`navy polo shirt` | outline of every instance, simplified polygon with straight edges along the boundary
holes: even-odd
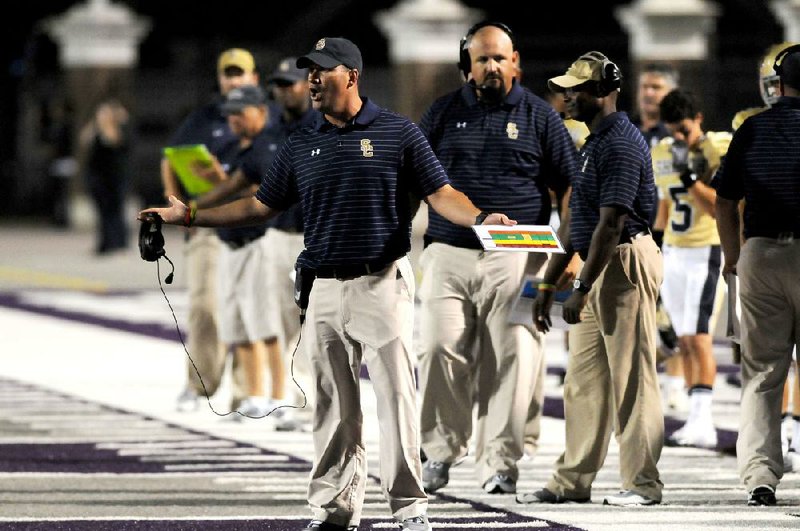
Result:
[[[571,214],[570,236],[573,248],[585,258],[591,243],[593,233],[599,221],[601,207],[620,207],[627,215],[623,230],[630,236],[648,229],[650,216],[655,207],[654,182],[650,149],[638,128],[632,123],[624,112],[616,112],[604,118],[593,133],[589,135],[580,153],[580,171],[574,183],[570,204]]]
[[[266,169],[264,161],[273,159],[278,146],[272,146],[272,138],[269,132],[270,127],[265,127],[252,141],[248,147],[242,149],[237,145],[223,152],[218,155],[219,161],[229,174],[240,169],[250,184],[259,184]],[[251,241],[264,235],[267,229],[267,222],[262,224],[237,227],[221,227],[216,229],[217,235],[222,241],[233,242]],[[243,191],[236,197],[231,198],[230,201],[248,196],[247,192]]]
[[[782,96],[771,108],[747,119],[735,133],[722,165],[717,174],[717,195],[730,200],[744,200],[744,237],[777,237],[779,233],[793,231],[796,235],[800,234],[800,98]]]
[[[577,156],[574,144],[561,118],[548,103],[514,81],[511,89],[501,104],[487,105],[477,99],[474,86],[469,84],[436,100],[422,118],[420,126],[443,165],[454,187],[468,196],[477,207],[486,212],[501,212],[523,224],[549,224],[551,204],[548,188],[558,191],[565,191],[577,171]],[[429,211],[429,223],[426,234],[430,239],[461,247],[480,249],[480,244],[472,229],[453,224],[434,211]]]
[[[411,194],[422,199],[449,183],[444,170],[418,127],[406,118],[376,105],[364,97],[362,107],[357,116],[342,129],[330,123],[320,114],[313,127],[303,128],[292,135],[281,149],[255,196],[270,208],[285,210],[298,201],[302,205],[305,230],[305,249],[298,259],[298,264],[307,268],[332,267],[393,260],[409,252],[412,214]]]

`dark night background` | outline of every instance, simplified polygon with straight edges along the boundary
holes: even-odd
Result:
[[[141,45],[133,92],[133,111],[141,144],[139,162],[148,173],[157,171],[148,166],[158,159],[158,147],[184,113],[205,99],[212,90],[216,55],[226,47],[239,46],[254,50],[263,77],[281,56],[306,53],[320,36],[345,36],[354,40],[363,51],[366,74],[364,94],[370,95],[369,70],[389,69],[387,41],[373,19],[376,12],[396,6],[398,0],[294,0],[287,2],[227,0],[223,2],[120,0],[113,3],[128,5],[135,12],[150,19],[151,28]],[[543,3],[529,2],[511,7],[511,2],[461,0],[464,5],[482,10],[487,18],[508,23],[514,30],[522,59],[525,85],[541,95],[547,78],[564,70],[578,55],[591,49],[601,50],[618,63],[624,72],[629,71],[628,36],[615,19],[613,9],[632,1]],[[14,185],[21,177],[17,142],[20,120],[20,96],[24,93],[46,99],[61,90],[57,48],[36,22],[61,13],[77,2],[66,0],[35,0],[13,6],[0,24],[0,124],[0,176],[5,184],[0,199],[0,215],[36,215],[36,199],[27,205],[15,199]],[[761,104],[756,82],[758,60],[768,45],[782,41],[783,32],[764,0],[735,0],[716,3],[720,10],[716,34],[712,39],[709,74],[716,89],[713,115],[707,115],[707,129],[728,129],[732,115],[742,108]],[[635,77],[626,77],[621,107],[631,112]],[[153,179],[139,182],[140,194],[152,194]],[[378,101],[391,108],[392,101]],[[453,42],[454,55],[459,43]],[[192,90],[181,91],[182,85]]]

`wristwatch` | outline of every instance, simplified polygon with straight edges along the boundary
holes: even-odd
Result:
[[[588,294],[591,289],[591,285],[587,284],[580,279],[576,278],[573,283],[573,288],[577,291],[586,294]]]
[[[488,216],[489,214],[485,212],[482,211],[476,216],[475,221],[475,225],[482,225],[485,220]]]

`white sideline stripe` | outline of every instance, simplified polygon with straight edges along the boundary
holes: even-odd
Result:
[[[185,434],[176,433],[172,434],[165,433],[156,435],[152,433],[143,434],[140,430],[136,433],[127,434],[95,435],[76,435],[69,437],[65,437],[62,435],[51,437],[45,436],[31,437],[24,436],[16,437],[4,437],[1,444],[29,444],[33,445],[44,444],[89,444],[107,442],[140,441],[144,436],[155,437],[159,439],[185,441],[186,437]]]
[[[166,448],[146,450],[142,449],[130,450],[121,450],[117,451],[117,455],[122,456],[142,456],[146,458],[152,458],[160,456],[190,456],[213,455],[213,456],[239,454],[260,454],[263,450],[253,447],[233,447],[226,446],[222,447],[183,448],[179,449],[171,448]]]
[[[235,469],[260,468],[264,466],[264,464],[254,463],[231,463],[229,464],[221,463],[219,464],[197,464],[175,465],[165,465],[165,470],[204,470]],[[302,463],[270,463],[270,467],[277,468],[293,469],[307,468],[309,465]]]
[[[172,449],[179,450],[185,448],[210,447],[232,447],[237,444],[232,441],[208,439],[189,439],[184,442],[165,442],[154,443],[150,442],[146,443],[101,443],[96,446],[100,449],[114,449],[122,451],[133,451],[139,449],[162,449],[167,450]]]
[[[207,454],[205,455],[196,455],[186,456],[182,455],[158,456],[145,456],[140,459],[144,462],[159,462],[182,461],[206,461],[223,463],[228,462],[239,462],[244,461],[255,462],[259,461],[264,462],[269,462],[288,461],[290,457],[282,455],[217,455]]]

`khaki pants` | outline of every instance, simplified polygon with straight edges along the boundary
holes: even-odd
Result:
[[[278,339],[282,352],[291,352],[300,329],[299,318],[299,309],[294,300],[294,291],[293,273],[298,255],[304,250],[304,237],[302,233],[292,233],[270,227],[267,231],[262,243],[265,249],[267,285],[266,317],[275,324]]]
[[[218,265],[221,243],[213,229],[203,228],[193,228],[185,247],[189,312],[188,323],[188,349],[191,359],[186,360],[188,384],[198,395],[203,396],[207,392],[210,397],[215,394],[221,383],[224,371],[227,352],[218,335],[217,294],[217,283]],[[231,408],[235,409],[241,400],[247,396],[244,384],[245,375],[234,358],[232,366]],[[202,378],[201,384],[198,372]]]
[[[366,363],[377,399],[377,414],[380,433],[380,475],[382,488],[395,518],[399,521],[426,514],[427,497],[422,488],[416,389],[411,351],[413,320],[414,281],[410,261],[404,257],[382,271],[350,280],[316,279],[310,296],[307,316],[302,335],[302,349],[308,355],[316,390],[313,426],[315,460],[308,492],[308,499],[314,518],[344,526],[360,523],[367,476],[367,465],[362,433],[359,375],[362,358]]]
[[[609,262],[591,289],[581,322],[569,328],[569,355],[564,392],[566,431],[565,451],[557,461],[555,474],[546,487],[553,492],[571,498],[590,497],[593,480],[604,463],[613,429],[620,448],[620,472],[623,488],[660,501],[663,486],[657,467],[663,445],[664,424],[656,365],[656,302],[663,275],[662,255],[650,236],[645,236],[627,244],[618,245]]]
[[[477,403],[476,472],[482,485],[496,474],[505,474],[516,480],[518,476],[517,461],[522,457],[525,426],[536,380],[543,362],[541,337],[530,327],[509,323],[509,313],[518,294],[526,270],[535,272],[547,258],[544,254],[533,255],[529,263],[528,253],[486,252],[433,243],[422,254],[420,264],[422,268],[420,334],[421,352],[419,364],[422,405],[421,417],[422,447],[430,460],[451,463],[466,453],[472,430],[473,403]]]
[[[737,460],[741,479],[748,491],[760,485],[777,486],[784,472],[781,443],[781,407],[784,384],[791,364],[793,347],[800,346],[800,285],[798,281],[798,265],[800,261],[800,241],[784,245],[771,238],[749,238],[743,246],[737,268],[740,284],[742,342],[742,394],[740,409],[740,429],[737,444]]]

